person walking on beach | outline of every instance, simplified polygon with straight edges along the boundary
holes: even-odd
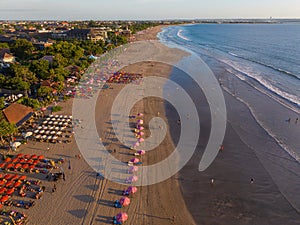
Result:
[[[56,185],[55,183],[52,189],[53,194],[56,190]]]
[[[251,178],[250,180],[250,184],[254,184],[254,178]]]
[[[210,183],[212,188],[214,185],[214,179],[212,178]]]
[[[298,116],[295,121],[295,124],[299,123],[298,122]]]

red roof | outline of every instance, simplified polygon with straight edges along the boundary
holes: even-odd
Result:
[[[34,111],[33,109],[24,105],[16,103],[14,103],[12,104],[3,110],[3,112],[8,122],[18,125],[22,125],[20,123],[24,122],[28,116],[32,114]]]

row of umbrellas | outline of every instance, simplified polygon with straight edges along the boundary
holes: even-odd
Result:
[[[141,126],[145,122],[141,119],[140,118],[137,122],[137,129],[135,129],[136,137],[138,137],[138,141],[134,144],[134,147],[139,146],[139,143],[143,142],[144,140],[142,137],[145,133],[140,131],[145,129]],[[131,200],[127,197],[122,197],[121,199],[116,201],[115,203],[115,207],[121,208],[122,207],[127,206],[130,204]],[[114,221],[120,223],[122,223],[128,220],[128,214],[125,212],[120,212],[114,217]],[[140,159],[135,157],[130,160],[131,163],[136,164],[134,165],[129,166],[128,173],[133,173],[138,171],[138,166],[136,166],[140,161]],[[125,195],[129,195],[133,194],[137,192],[137,187],[133,186],[129,186],[123,193]],[[132,175],[126,179],[126,183],[133,183],[137,181],[138,177],[134,175]],[[146,154],[145,150],[140,150],[136,152],[139,155],[144,155]],[[143,115],[142,113],[138,113],[138,117],[142,117]]]

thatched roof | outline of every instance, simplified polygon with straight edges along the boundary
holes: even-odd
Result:
[[[20,126],[21,125],[31,117],[34,111],[33,109],[24,105],[16,103],[14,103],[12,104],[3,110],[3,112],[8,122],[16,124],[16,126]]]

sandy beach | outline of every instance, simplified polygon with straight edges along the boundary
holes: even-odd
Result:
[[[228,79],[221,67],[212,68],[217,77],[222,80],[225,99],[227,107],[228,119],[226,134],[224,141],[224,150],[220,152],[212,165],[204,172],[198,172],[198,165],[208,140],[210,129],[210,111],[204,95],[198,86],[192,84],[191,80],[186,79],[181,72],[165,64],[149,62],[143,62],[125,67],[124,71],[134,73],[140,73],[144,76],[160,76],[178,81],[187,91],[194,101],[201,119],[201,132],[198,146],[193,156],[186,166],[177,174],[165,181],[154,185],[139,187],[129,206],[122,209],[115,209],[113,205],[114,201],[120,198],[122,191],[126,186],[99,177],[83,158],[79,159],[74,155],[81,154],[74,139],[70,144],[52,144],[29,141],[27,145],[21,146],[20,151],[25,154],[42,154],[49,158],[65,158],[66,162],[63,166],[66,176],[66,181],[58,181],[57,186],[57,191],[52,193],[53,182],[44,182],[46,189],[42,199],[36,202],[36,206],[26,212],[29,216],[29,224],[59,224],[63,225],[86,224],[111,224],[111,218],[119,212],[124,210],[130,216],[125,224],[138,225],[154,224],[169,225],[167,224],[185,225],[196,224],[219,225],[235,224],[239,225],[300,224],[300,216],[295,206],[291,204],[284,191],[291,193],[288,189],[279,188],[276,184],[276,179],[286,179],[276,176],[275,164],[277,156],[286,157],[286,165],[300,168],[288,156],[280,150],[280,146],[264,131],[256,121],[247,107],[228,92],[228,87],[235,82],[237,90],[244,90],[248,88],[235,79]],[[168,157],[172,152],[180,134],[177,115],[173,107],[161,99],[153,97],[149,97],[135,105],[132,111],[133,116],[140,112],[144,112],[145,125],[155,116],[159,115],[168,125],[166,137],[159,147],[143,156],[143,165],[151,165]],[[106,147],[112,155],[124,163],[132,158],[132,151],[123,147],[111,130],[111,107],[115,97],[125,85],[119,84],[111,84],[109,89],[102,91],[97,100],[96,115],[102,115],[95,118],[98,133]],[[161,26],[146,30],[143,34],[137,35],[136,40],[153,40],[161,29]],[[72,99],[59,104],[64,108],[59,114],[72,115]],[[264,104],[270,104],[274,110],[279,109],[268,97],[260,96]],[[292,183],[291,187],[295,192],[299,190],[297,183]],[[166,50],[164,45],[155,47],[169,51],[178,50]],[[293,174],[285,178],[293,181]],[[270,149],[274,151],[274,155],[267,154]],[[38,175],[41,180],[45,180],[44,175]],[[146,130],[146,137],[151,134]],[[67,166],[70,160],[71,169]],[[258,151],[263,146],[264,151]],[[249,182],[253,177],[254,183]],[[215,179],[212,186],[211,179]],[[276,167],[279,172],[281,167]],[[182,56],[173,60],[179,60]]]

